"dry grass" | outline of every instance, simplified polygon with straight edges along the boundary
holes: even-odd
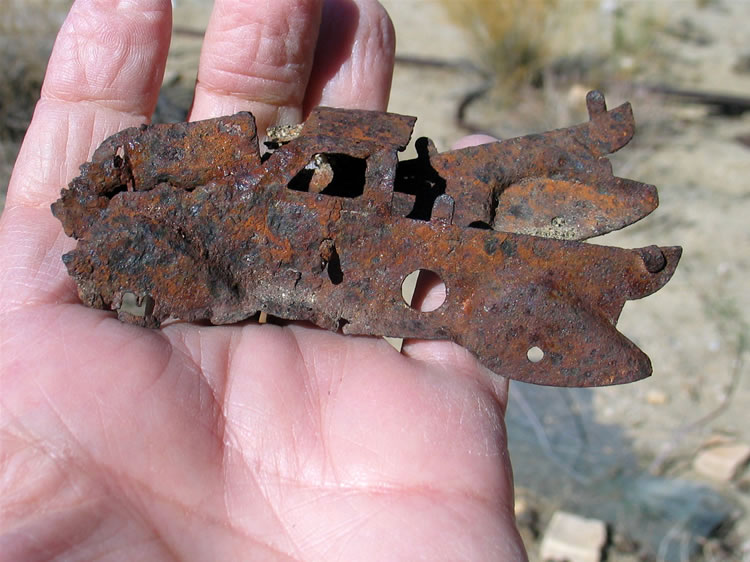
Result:
[[[442,4],[450,19],[471,34],[473,40],[479,49],[485,63],[489,62],[494,72],[508,82],[515,84],[532,82],[537,79],[551,55],[549,42],[545,40],[549,21],[560,5],[560,0],[465,0],[461,2],[450,0],[442,0]]]
[[[562,81],[567,83],[586,82],[588,86],[597,87],[612,80],[633,78],[664,61],[654,55],[658,30],[664,23],[666,12],[663,6],[631,0],[476,0],[439,0],[449,18],[468,33],[475,45],[482,64],[495,74],[505,97],[512,100],[515,96],[509,94],[533,87],[538,88]]]

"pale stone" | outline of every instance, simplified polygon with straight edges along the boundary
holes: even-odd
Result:
[[[592,88],[582,84],[576,83],[569,88],[567,95],[567,105],[572,109],[577,109],[581,111],[585,111],[586,107],[585,105],[586,95]]]
[[[750,445],[743,443],[732,443],[719,445],[706,449],[697,454],[693,463],[694,470],[704,476],[713,480],[727,482],[733,479],[744,465],[750,460]]]
[[[545,531],[540,550],[540,555],[543,561],[586,562],[600,562],[602,555],[602,549],[606,541],[607,532],[605,523],[599,520],[587,518],[561,511],[554,513]]]
[[[646,399],[647,403],[654,405],[662,405],[666,404],[669,400],[667,393],[659,389],[654,388],[647,391],[646,395]]]
[[[514,513],[517,518],[523,514],[528,510],[528,505],[525,499],[521,497],[516,497],[514,505]]]

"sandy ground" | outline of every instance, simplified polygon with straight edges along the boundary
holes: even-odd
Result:
[[[693,457],[718,438],[750,444],[748,360],[750,345],[750,292],[746,289],[750,259],[750,188],[750,149],[735,138],[750,134],[750,113],[732,117],[716,115],[702,107],[659,97],[632,86],[614,84],[605,90],[610,107],[631,100],[639,127],[634,141],[613,159],[616,174],[659,186],[661,207],[638,224],[595,242],[620,246],[683,245],[685,254],[673,280],[660,293],[626,306],[618,327],[651,356],[655,373],[650,379],[622,387],[571,391],[512,384],[508,423],[519,496],[519,514],[532,561],[538,554],[538,537],[553,509],[560,507],[607,519],[612,533],[607,560],[637,560],[635,542],[654,559],[681,560],[692,531],[674,512],[731,513],[720,534],[698,550],[696,560],[750,560],[750,519],[744,515],[750,506],[750,469],[728,482],[715,482],[692,470]],[[671,85],[746,95],[750,92],[750,72],[742,70],[741,57],[750,55],[746,24],[750,21],[750,0],[702,2],[672,0],[661,3],[660,24],[665,31],[653,56],[665,58],[667,70],[659,77]],[[479,79],[471,72],[397,64],[390,110],[419,117],[415,136],[430,136],[442,151],[465,133],[453,123],[456,103]],[[399,55],[451,60],[466,59],[482,64],[465,33],[448,20],[436,0],[384,0],[396,27]],[[582,111],[586,82],[532,96],[510,110],[491,95],[471,106],[470,119],[505,137],[573,124],[585,118]],[[175,36],[159,114],[164,120],[178,119],[188,103],[200,41],[184,34]],[[182,0],[176,9],[177,24],[197,29],[208,15],[208,2]],[[642,503],[654,511],[664,510],[664,522],[643,528]],[[699,503],[684,504],[686,496]]]
[[[508,426],[521,502],[536,502],[542,521],[555,506],[571,506],[585,514],[613,513],[593,507],[594,501],[614,497],[602,491],[602,465],[625,467],[635,477],[663,476],[662,491],[676,480],[711,486],[746,510],[750,505],[747,494],[750,476],[746,471],[731,483],[716,484],[694,472],[691,459],[714,437],[750,443],[748,360],[750,294],[747,283],[750,260],[750,150],[736,141],[736,136],[750,133],[750,112],[737,118],[712,115],[703,107],[681,104],[617,85],[605,93],[611,107],[628,99],[633,103],[638,129],[635,140],[613,159],[616,174],[659,186],[661,207],[641,222],[596,242],[627,247],[680,244],[684,247],[683,259],[673,280],[660,293],[626,306],[618,327],[650,355],[655,373],[650,379],[627,386],[571,392],[512,383]],[[668,84],[745,95],[750,94],[750,74],[734,71],[741,56],[748,54],[747,24],[750,20],[750,2],[719,2],[698,10],[696,2],[668,3],[664,28],[690,29],[693,37],[664,36],[662,47],[668,54]],[[456,101],[476,78],[399,64],[396,72],[391,110],[420,116],[417,133],[430,135],[443,150],[462,133],[451,123]],[[449,22],[434,1],[385,1],[396,24],[399,55],[477,59],[464,35]],[[506,137],[520,132],[510,110],[479,102],[471,119]],[[571,103],[563,91],[558,102],[540,101],[538,117],[527,120],[527,133],[573,123],[559,122],[559,116],[575,115],[575,102],[562,113],[558,107]],[[645,537],[665,558],[680,559],[668,537]],[[588,426],[588,439],[552,430],[561,423],[567,428]],[[735,527],[736,538],[750,537],[749,520],[741,517]],[[624,525],[636,541],[643,531],[633,519]],[[631,559],[611,548],[609,560]],[[536,545],[527,533],[531,558],[536,555]],[[585,83],[567,93],[586,92]],[[574,483],[578,475],[590,480],[582,485]],[[743,556],[737,548],[727,559]],[[545,434],[553,445],[544,447]],[[590,492],[592,502],[580,497]],[[604,436],[592,438],[599,428]],[[639,487],[631,481],[623,486]]]

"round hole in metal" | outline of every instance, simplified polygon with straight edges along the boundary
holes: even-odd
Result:
[[[413,309],[422,312],[430,312],[439,308],[445,301],[447,293],[447,289],[445,284],[439,275],[433,271],[426,269],[418,269],[407,275],[402,283],[402,297],[406,303]]]

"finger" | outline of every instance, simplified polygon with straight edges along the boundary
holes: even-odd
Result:
[[[490,135],[482,134],[472,134],[474,135],[469,135],[460,139],[451,146],[452,150],[455,150],[467,147],[490,143],[500,140]]]
[[[361,109],[386,110],[392,79],[395,54],[395,34],[391,20],[382,5],[375,0],[325,0],[320,31],[313,68],[305,101],[305,113],[317,105],[325,105]]]
[[[57,301],[64,292],[73,294],[59,256],[70,241],[64,238],[59,222],[50,214],[49,205],[103,140],[118,130],[147,121],[156,103],[169,44],[171,21],[171,4],[169,0],[78,0],[73,6],[61,29],[52,52],[40,98],[22,147],[10,182],[5,211],[0,224],[0,260],[3,264],[0,282],[6,304]]]
[[[480,364],[473,354],[459,345],[451,341],[439,340],[428,340],[406,339],[403,344],[402,353],[409,358],[440,368],[449,370],[452,376],[465,377],[475,382],[494,395],[504,414],[507,405],[509,379],[504,377],[502,373],[494,373]]]
[[[301,121],[304,96],[312,66],[320,22],[321,0],[276,0],[272,2],[257,0],[217,0],[207,28],[200,60],[194,100],[190,120],[196,120],[250,110],[255,116],[259,131],[264,132],[270,124],[295,124]]]
[[[8,194],[8,204],[48,205],[59,194],[59,190],[76,174],[80,164],[87,160],[93,150],[104,138],[125,127],[139,124],[148,120],[156,103],[169,45],[171,25],[171,4],[169,0],[78,0],[73,6],[58,35],[49,63],[40,98],[15,167]]]

